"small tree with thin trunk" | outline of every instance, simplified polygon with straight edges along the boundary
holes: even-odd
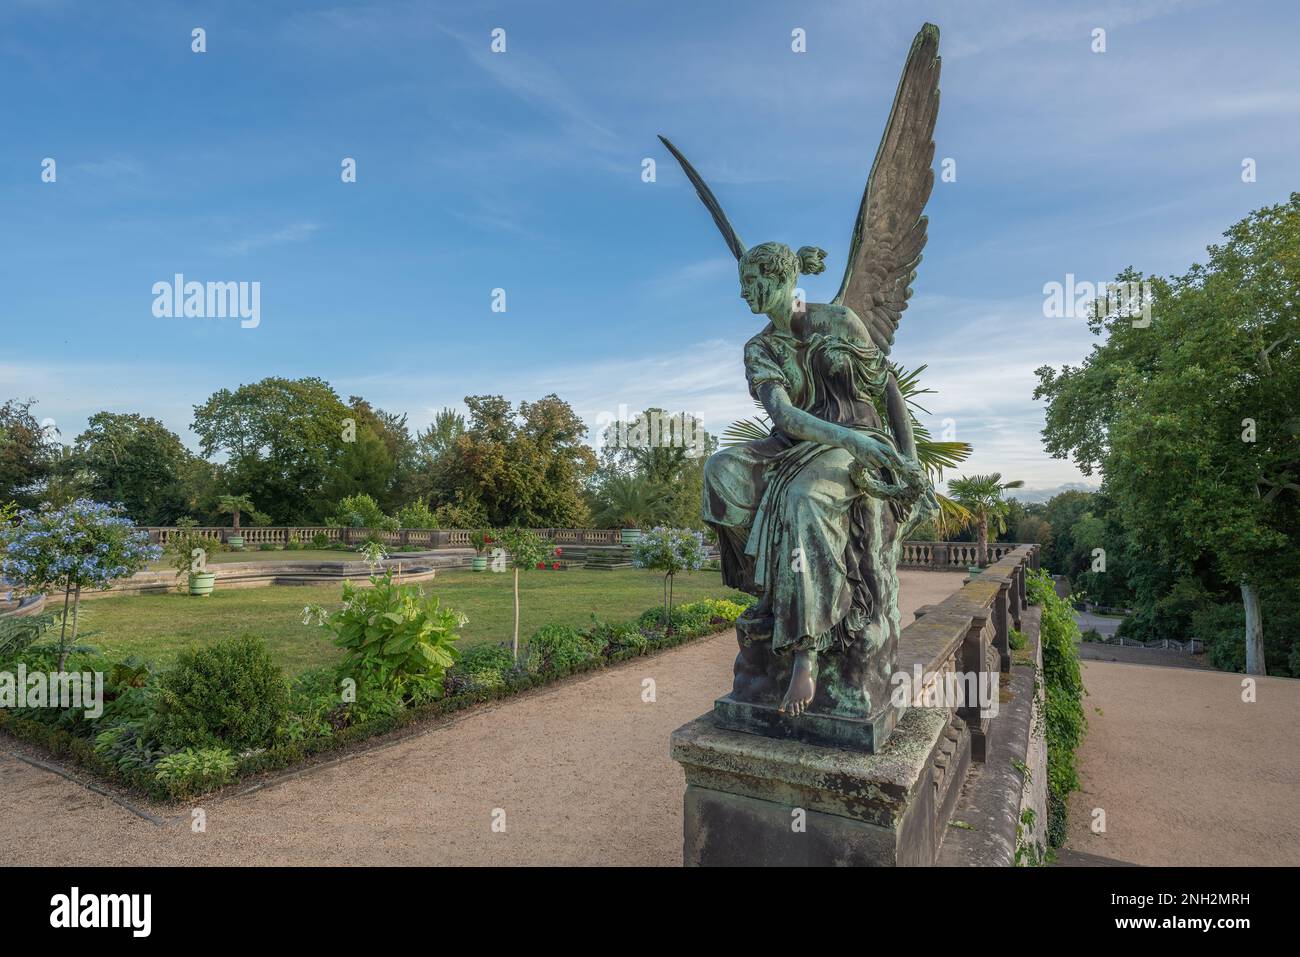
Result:
[[[703,534],[693,530],[668,528],[659,526],[646,533],[634,547],[633,562],[636,567],[659,571],[664,574],[663,600],[665,635],[671,632],[672,589],[675,576],[679,572],[697,570],[702,567],[706,556]]]
[[[5,554],[0,564],[0,576],[35,593],[57,587],[65,591],[59,641],[59,669],[63,670],[70,650],[77,637],[79,602],[83,586],[107,590],[114,581],[131,575],[162,554],[159,547],[150,543],[147,532],[137,531],[120,508],[82,499],[56,509],[45,506],[39,511],[26,510],[18,514],[16,523],[0,529],[0,550]]]
[[[512,640],[512,651],[516,665],[519,660],[519,634],[520,616],[519,575],[521,570],[531,569],[544,562],[553,553],[553,546],[528,528],[510,527],[499,533],[497,537],[503,551],[495,556],[491,565],[492,571],[504,571],[508,563],[513,569],[514,618]]]
[[[1017,480],[1003,483],[1001,473],[967,476],[949,481],[949,491],[956,501],[970,513],[971,517],[968,524],[975,527],[977,534],[977,561],[982,568],[988,564],[988,546],[990,530],[995,535],[1005,532],[1010,503],[1002,497],[1005,490],[1023,487],[1023,481]]]

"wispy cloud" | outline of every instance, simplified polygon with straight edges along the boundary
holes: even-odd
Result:
[[[252,235],[230,242],[217,245],[214,251],[226,255],[244,255],[254,250],[267,247],[306,241],[320,230],[320,225],[313,223],[296,223],[272,232]]]

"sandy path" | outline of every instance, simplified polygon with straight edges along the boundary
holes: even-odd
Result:
[[[573,864],[674,865],[680,864],[682,773],[668,757],[668,738],[673,729],[707,711],[729,685],[735,638],[726,633],[471,712],[414,737],[258,791],[205,804],[207,832],[192,834],[188,814],[161,827],[145,822],[103,796],[0,752],[0,864]],[[906,624],[917,607],[939,601],[960,586],[965,574],[903,571],[900,613]],[[656,701],[642,702],[642,681],[655,681]],[[494,808],[505,812],[506,833],[492,831]]]
[[[1067,846],[1075,850],[1145,865],[1300,865],[1300,747],[1295,736],[1300,720],[1300,680],[1257,677],[1257,701],[1250,704],[1241,702],[1243,676],[1221,672],[1098,661],[1083,662],[1089,730],[1079,754],[1083,790],[1070,798],[1070,827]],[[1105,809],[1106,833],[1091,833],[1093,808]]]

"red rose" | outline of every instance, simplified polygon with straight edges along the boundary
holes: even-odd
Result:
[[[562,555],[562,549],[558,547],[555,550],[555,555],[558,556]]]
[[[545,566],[546,567],[544,562],[538,562],[536,567],[539,569],[545,569]]]
[[[556,562],[552,564],[552,569],[555,570],[559,570],[561,566],[559,562]]]

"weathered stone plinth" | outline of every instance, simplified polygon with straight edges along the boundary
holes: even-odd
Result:
[[[875,754],[720,728],[712,712],[678,729],[671,738],[671,756],[683,766],[686,778],[684,841],[684,864],[718,866],[933,865],[969,762],[969,736],[963,722],[945,709],[911,708],[904,714],[887,743]],[[797,808],[803,810],[803,829],[798,828]]]
[[[717,727],[817,745],[842,748],[869,753],[879,751],[891,734],[903,709],[888,702],[874,717],[857,717],[818,713],[810,710],[796,717],[780,711],[777,704],[737,701],[732,693],[715,701],[714,719]]]

